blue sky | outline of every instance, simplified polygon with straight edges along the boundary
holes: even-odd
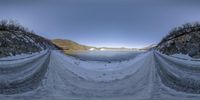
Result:
[[[34,31],[38,34],[47,38],[52,39],[59,38],[72,40],[82,44],[101,47],[101,46],[114,47],[141,47],[149,45],[158,43],[162,37],[166,35],[172,28],[183,24],[187,22],[191,22],[200,21],[200,1],[196,0],[0,0],[0,19],[12,19],[16,20],[23,25]]]

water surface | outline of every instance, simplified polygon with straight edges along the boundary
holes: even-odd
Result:
[[[134,51],[85,51],[83,52],[79,52],[75,54],[70,54],[70,56],[72,56],[82,60],[93,61],[102,61],[107,62],[116,61],[120,61],[129,60],[134,58],[140,54],[144,52]]]

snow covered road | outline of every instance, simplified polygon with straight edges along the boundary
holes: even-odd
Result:
[[[4,60],[0,62],[0,93],[3,94],[13,94],[30,91],[37,88],[39,86],[40,82],[43,78],[45,74],[49,63],[50,53],[51,52],[47,51],[45,52],[44,52],[35,56],[30,57],[26,57],[26,59],[21,59],[21,58],[17,60]]]
[[[116,62],[111,63],[90,61],[92,62],[78,60],[72,57],[61,54],[59,51],[50,51],[52,52],[41,53],[41,54],[27,59],[23,59],[18,61],[8,61],[0,62],[0,99],[9,100],[28,100],[69,100],[73,99],[77,100],[174,100],[181,99],[198,100],[200,97],[200,80],[199,76],[200,66],[200,62],[191,61],[187,61],[182,60],[172,57],[161,54],[156,51],[151,51],[140,55],[129,61],[124,61],[120,63]]]

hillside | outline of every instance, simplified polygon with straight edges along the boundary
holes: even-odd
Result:
[[[48,40],[42,37],[37,35],[33,32],[32,32],[20,25],[12,21],[8,21],[4,20],[0,22],[0,58],[2,57],[18,55],[19,54],[24,54],[38,52],[47,49],[55,49],[56,47]]]
[[[88,50],[93,47],[82,45],[80,44],[70,40],[60,39],[55,39],[51,41],[53,42],[53,43],[64,50]]]
[[[200,58],[200,24],[198,23],[188,23],[178,27],[174,28],[170,33],[169,31],[169,35],[168,35],[162,39],[162,41],[158,44],[157,49],[163,53],[170,55],[179,53],[188,55],[194,58]]]

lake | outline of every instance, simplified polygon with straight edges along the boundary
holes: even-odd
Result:
[[[134,58],[140,54],[144,52],[134,51],[85,51],[83,52],[79,52],[75,54],[71,54],[69,55],[77,58],[81,60],[92,61],[101,61],[105,62],[120,61],[129,60]]]

